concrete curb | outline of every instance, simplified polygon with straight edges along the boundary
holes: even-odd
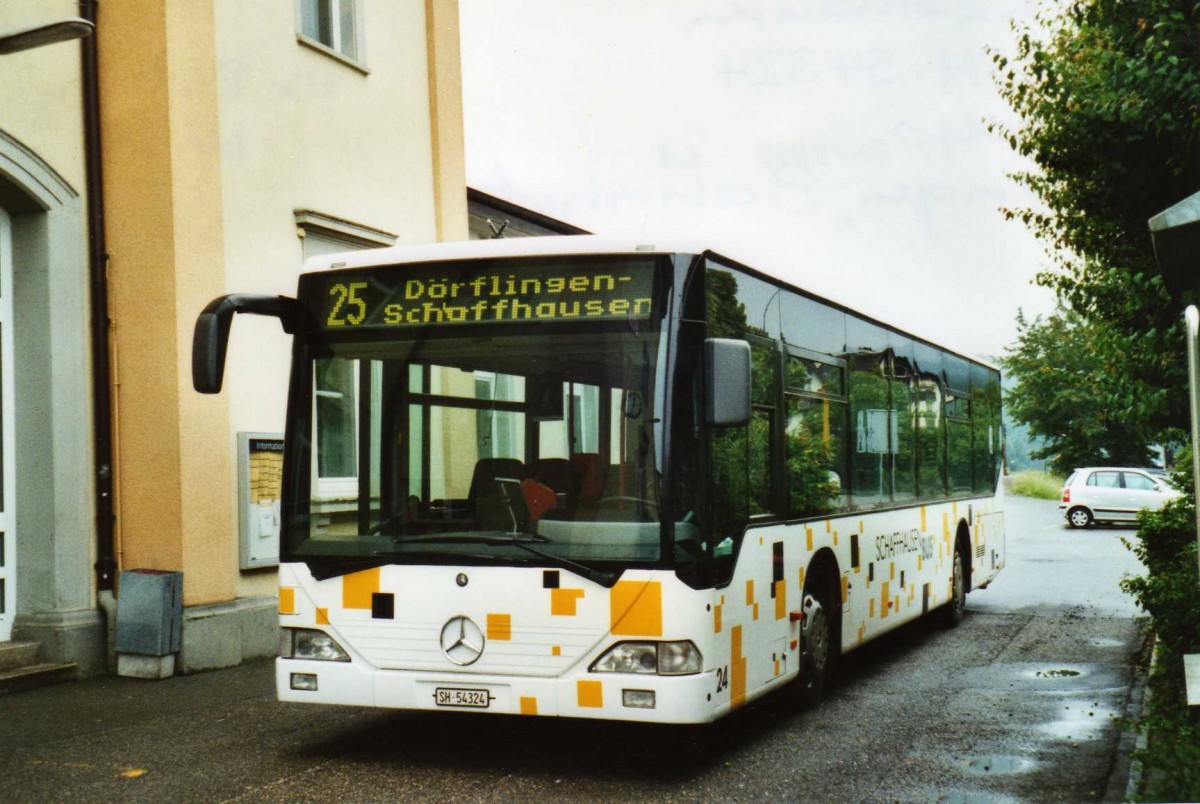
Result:
[[[1143,788],[1143,778],[1145,771],[1143,764],[1133,753],[1145,751],[1148,744],[1148,731],[1145,726],[1139,725],[1134,729],[1130,729],[1123,734],[1119,743],[1118,751],[1121,756],[1129,757],[1129,766],[1122,801],[1136,801],[1139,793]],[[1146,672],[1136,677],[1132,686],[1130,700],[1127,710],[1127,715],[1132,721],[1136,722],[1149,705],[1152,697],[1149,681],[1158,662],[1158,645],[1156,636],[1151,632],[1148,638],[1153,641],[1150,662]],[[1117,800],[1110,795],[1119,791],[1113,788],[1119,788],[1120,767],[1114,767],[1114,774],[1110,782],[1107,799]]]

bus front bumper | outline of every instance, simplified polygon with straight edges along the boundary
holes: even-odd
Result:
[[[388,708],[590,718],[665,723],[708,723],[721,713],[712,701],[717,683],[715,671],[683,676],[583,673],[554,678],[462,674],[374,669],[355,662],[332,662],[278,658],[276,662],[276,685],[280,701],[384,707]]]

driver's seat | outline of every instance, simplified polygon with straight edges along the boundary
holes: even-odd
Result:
[[[467,502],[468,509],[481,529],[510,531],[513,527],[514,515],[509,501],[501,487],[500,479],[515,481],[517,485],[525,478],[526,472],[523,462],[514,458],[481,458],[475,465]],[[522,512],[518,511],[518,524],[528,515],[520,516]],[[523,498],[519,493],[517,502],[523,505]]]

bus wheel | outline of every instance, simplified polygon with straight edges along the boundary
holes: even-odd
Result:
[[[962,547],[959,545],[954,549],[951,582],[951,600],[942,607],[941,614],[942,624],[946,627],[954,627],[962,621],[964,615],[966,590],[965,564]]]
[[[804,613],[800,639],[801,647],[799,675],[793,683],[794,697],[798,706],[803,709],[811,708],[820,700],[833,659],[833,612],[830,585],[821,574],[806,583],[801,607]]]

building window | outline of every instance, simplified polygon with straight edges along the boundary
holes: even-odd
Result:
[[[357,361],[328,358],[316,360],[314,385],[317,456],[314,465],[317,496],[327,498],[350,497],[358,493],[357,471],[359,448],[359,426],[357,414],[364,367]],[[311,210],[296,209],[294,214],[298,235],[301,239],[303,258],[366,248],[391,246],[396,242],[397,236],[388,232]],[[381,382],[377,369],[370,377],[371,387],[376,388]]]
[[[360,67],[364,63],[361,30],[361,0],[298,0],[298,38],[302,42],[342,58]]]
[[[301,239],[304,259],[325,254],[359,249],[387,247],[396,244],[398,236],[393,233],[309,209],[295,209],[294,216],[298,235]]]

